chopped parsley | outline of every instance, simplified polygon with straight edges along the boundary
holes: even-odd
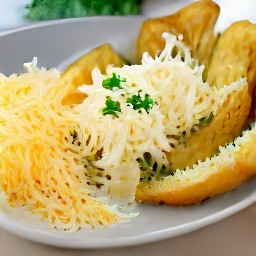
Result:
[[[118,89],[123,89],[122,85],[121,84],[122,82],[126,82],[126,79],[125,78],[121,79],[120,76],[115,73],[113,73],[112,77],[108,78],[104,80],[103,79],[102,85],[104,88],[109,90],[114,91]]]
[[[127,97],[126,103],[132,106],[133,109],[136,110],[145,109],[148,114],[150,110],[151,110],[154,104],[154,102],[152,98],[147,94],[143,97],[138,93],[138,95],[133,95],[132,97],[128,98]]]
[[[214,117],[212,113],[207,117],[204,117],[200,119],[198,126],[201,127],[202,126],[206,126],[210,124],[213,119],[213,117]]]
[[[126,99],[126,101],[127,105],[132,107],[135,110],[139,110],[144,109],[148,113],[152,108],[154,104],[154,102],[152,98],[147,94],[143,95],[140,94],[141,90],[138,93],[131,96]],[[112,77],[107,78],[102,82],[102,86],[106,89],[113,91],[115,91],[119,89],[123,89],[122,83],[126,82],[126,78],[119,78],[121,77],[117,74],[113,72]],[[108,95],[106,102],[105,101],[106,107],[107,108],[102,109],[102,113],[103,115],[110,114],[117,116],[117,112],[121,112],[120,103],[117,101],[113,101]],[[120,95],[124,97],[125,93]],[[136,84],[132,84],[132,86],[136,86]]]
[[[149,181],[153,179],[160,180],[167,176],[175,174],[172,168],[170,167],[167,168],[164,164],[160,164],[155,161],[152,156],[149,152],[145,152],[142,157],[137,159],[137,163],[139,164],[140,172],[140,180]]]
[[[113,99],[109,96],[107,96],[105,103],[106,107],[101,110],[103,111],[101,111],[103,115],[109,115],[107,114],[113,115],[117,117],[118,117],[117,112],[121,112],[120,103],[117,101],[111,100]]]

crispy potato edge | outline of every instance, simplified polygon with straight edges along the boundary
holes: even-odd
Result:
[[[191,167],[198,162],[198,160],[204,161],[208,157],[210,157],[219,151],[219,146],[223,146],[232,141],[241,134],[244,129],[246,129],[248,116],[251,104],[251,96],[248,89],[248,85],[246,82],[242,87],[238,88],[230,94],[219,108],[217,113],[214,117],[212,121],[208,126],[199,128],[199,131],[191,133],[191,134],[184,143],[180,144],[169,153],[167,153],[167,159],[172,165],[172,169],[183,169],[187,167]]]
[[[163,32],[168,32],[177,36],[179,35],[183,35],[183,42],[191,49],[193,57],[199,60],[203,64],[207,65],[210,60],[214,46],[218,37],[214,32],[214,27],[220,12],[220,7],[214,2],[210,0],[206,0],[204,1],[196,1],[183,8],[171,15],[163,17],[150,19],[144,21],[137,39],[137,46],[136,61],[139,63],[144,52],[148,52],[153,57],[164,48],[164,41],[162,37]]]
[[[254,129],[243,141],[238,151],[232,154],[230,162],[224,157],[222,153],[215,157],[220,160],[212,163],[210,159],[208,163],[203,162],[188,171],[184,171],[180,176],[169,176],[160,181],[153,180],[153,181],[145,183],[143,182],[139,184],[136,194],[136,200],[140,202],[153,203],[162,203],[174,205],[189,205],[201,203],[202,201],[232,190],[236,188],[256,175],[256,152],[255,148],[256,140],[256,130]]]

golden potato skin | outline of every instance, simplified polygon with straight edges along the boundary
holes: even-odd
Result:
[[[70,88],[69,92],[63,100],[63,104],[72,106],[74,104],[78,104],[82,102],[86,96],[75,89],[84,84],[88,85],[92,84],[92,80],[91,73],[93,69],[97,67],[104,74],[108,65],[114,65],[120,67],[126,63],[126,62],[113,48],[109,43],[106,43],[94,49],[82,56],[71,64],[71,65],[66,68],[62,75],[62,81],[63,79]]]
[[[214,25],[219,15],[220,9],[218,5],[212,1],[208,0],[203,1],[198,1],[190,4],[172,15],[164,17],[151,19],[145,21],[142,26],[137,41],[137,49],[136,58],[138,63],[141,59],[143,52],[148,52],[153,57],[164,48],[165,43],[162,37],[163,32],[168,32],[177,35],[183,35],[185,44],[192,49],[192,55],[203,64],[207,65],[209,62],[215,42],[217,38],[213,32]]]
[[[75,89],[82,84],[88,84],[88,85],[92,84],[91,71],[97,66],[103,74],[106,72],[107,65],[114,65],[119,67],[125,64],[126,62],[113,48],[108,42],[94,49],[82,56],[67,67],[63,73],[63,79],[68,79]]]
[[[174,205],[188,205],[200,203],[204,200],[229,191],[235,188],[255,176],[256,176],[256,152],[255,148],[256,142],[256,132],[255,128],[246,139],[244,139],[238,151],[229,156],[229,154],[223,157],[222,153],[216,156],[220,160],[214,163],[210,161],[207,163],[202,163],[200,167],[197,166],[192,169],[184,171],[180,176],[169,176],[160,181],[153,180],[150,182],[141,182],[138,186],[136,196],[137,201],[149,203],[163,203]],[[227,157],[231,157],[231,161],[227,161]]]
[[[228,27],[220,37],[216,46],[214,50],[210,65],[208,71],[208,82],[220,88],[233,82],[237,80],[242,77],[247,77],[249,86],[249,90],[251,93],[256,81],[256,25],[248,21],[240,21],[235,23]]]
[[[247,118],[250,110],[251,102],[251,96],[249,92],[247,84],[246,85],[228,96],[209,125],[205,127],[201,127],[198,132],[192,133],[188,138],[185,143],[176,146],[171,152],[167,154],[168,161],[172,164],[172,169],[183,169],[187,167],[191,167],[198,162],[198,160],[204,161],[206,157],[209,157],[218,152],[219,146],[222,146],[229,142],[233,141],[238,136],[239,136],[244,129],[247,122]]]
[[[228,28],[224,32],[220,37],[218,41],[217,45],[214,50],[212,58],[208,71],[208,77],[207,79],[210,84],[215,85],[219,88],[232,82],[236,80],[241,77],[247,77],[248,81],[250,94],[253,96],[253,100],[251,108],[250,118],[255,119],[256,96],[255,92],[256,76],[256,25],[248,21],[240,21],[233,24]]]

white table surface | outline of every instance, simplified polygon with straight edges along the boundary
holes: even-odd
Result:
[[[165,255],[178,255],[215,256],[219,255],[232,256],[251,256],[256,255],[256,203],[242,211],[224,220],[188,234],[174,238],[139,246],[98,250],[74,250],[50,247],[27,241],[1,230],[0,231],[0,256],[24,256],[35,256],[49,255],[55,256],[59,255],[63,256],[68,255],[89,255],[98,256],[102,255],[106,256],[125,255],[141,255],[154,256],[158,254]],[[239,19],[247,19],[256,22],[256,0],[216,0],[222,6],[222,13],[220,17],[220,21],[218,25],[220,29]],[[0,30],[5,31],[11,28],[26,25],[28,22],[23,19],[24,11],[20,8],[31,1],[27,0],[0,0],[0,8],[1,12],[0,19]],[[157,16],[171,13],[166,7],[172,2],[172,10],[176,10],[190,1],[179,0],[181,1],[162,0],[156,1],[152,0],[148,0],[146,5],[143,8],[144,14],[151,16]]]

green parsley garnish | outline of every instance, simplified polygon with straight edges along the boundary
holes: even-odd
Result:
[[[109,96],[107,96],[105,103],[106,107],[101,110],[103,111],[101,111],[103,115],[109,115],[107,114],[113,115],[117,117],[118,117],[117,112],[121,112],[120,103],[117,101],[111,100],[113,99]]]
[[[199,123],[198,126],[206,126],[210,124],[213,119],[213,117],[214,117],[212,113],[207,117],[205,117],[201,118]]]
[[[150,110],[151,110],[154,104],[154,102],[152,98],[147,94],[145,94],[144,100],[138,92],[138,95],[133,95],[132,97],[128,98],[127,97],[126,103],[130,104],[134,110],[136,110],[145,109],[148,114]]]
[[[144,180],[149,181],[153,178],[157,179],[155,180],[160,180],[165,177],[171,175],[175,174],[174,173],[173,169],[170,167],[167,168],[164,164],[160,165],[154,160],[152,156],[149,152],[145,152],[141,158],[136,159],[140,169],[140,180]]]
[[[103,79],[102,85],[104,88],[110,90],[115,91],[117,89],[123,89],[122,85],[121,84],[122,82],[126,82],[126,79],[125,78],[121,79],[119,75],[116,75],[116,73],[113,73],[112,77],[108,78],[104,80]]]

